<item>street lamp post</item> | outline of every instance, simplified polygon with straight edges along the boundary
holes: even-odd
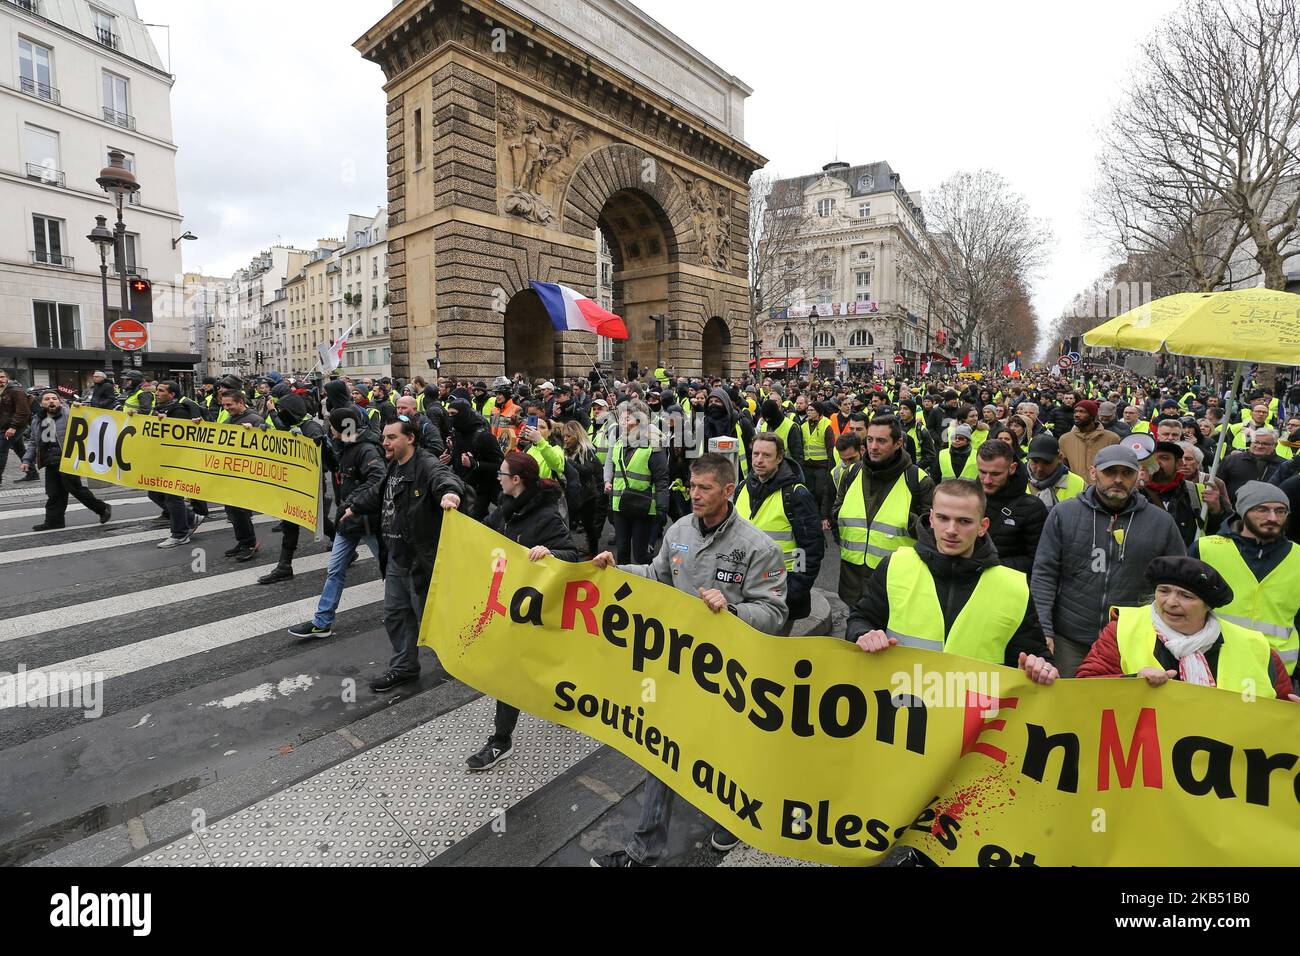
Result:
[[[114,241],[113,234],[106,226],[106,217],[97,215],[95,227],[87,237],[98,249],[100,260],[101,283],[103,310],[103,330],[104,370],[106,374],[113,372],[113,357],[112,346],[109,336],[108,276],[107,251]]]
[[[784,335],[786,364],[785,375],[789,377],[789,362],[790,344],[792,332],[791,325],[787,322],[784,327],[783,332]]]
[[[124,198],[135,193],[141,188],[136,176],[125,166],[125,155],[121,150],[113,149],[108,153],[109,165],[102,169],[95,182],[107,193],[115,197],[116,221],[112,235],[120,290],[119,316],[124,317],[129,309],[129,297],[127,285],[126,240],[126,229],[123,217]],[[108,317],[107,308],[107,271],[105,266],[104,278],[106,355],[111,355],[107,338]],[[105,255],[106,245],[100,245],[101,256]],[[91,239],[97,243],[102,240]]]
[[[818,316],[815,307],[809,318],[811,330],[811,355],[810,370],[815,371],[817,367],[817,357],[816,353],[817,343],[817,332],[816,332]]]

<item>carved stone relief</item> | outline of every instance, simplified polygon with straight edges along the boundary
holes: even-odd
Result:
[[[554,210],[558,185],[566,180],[580,157],[580,147],[590,142],[590,132],[579,123],[565,119],[531,103],[523,103],[509,90],[498,91],[498,113],[499,137],[508,154],[508,162],[502,165],[502,177],[509,177],[503,202],[503,212],[543,225],[549,225],[557,218]]]

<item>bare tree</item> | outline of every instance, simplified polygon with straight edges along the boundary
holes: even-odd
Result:
[[[994,171],[957,172],[927,196],[926,210],[936,241],[951,273],[955,303],[950,328],[959,347],[969,349],[977,330],[989,328],[996,318],[996,311],[1011,281],[1028,282],[1044,264],[1053,237],[1048,225],[1030,216],[1025,199],[1011,190],[1004,178]]]
[[[1285,263],[1300,252],[1293,244],[1300,207],[1300,154],[1300,18],[1295,0],[1190,0],[1142,47],[1139,73],[1104,134],[1097,202],[1099,217],[1116,244],[1127,253],[1153,253],[1175,262],[1194,288],[1209,290],[1221,284],[1238,247],[1250,252],[1269,289],[1285,289]]]
[[[804,198],[795,181],[779,182],[774,174],[759,171],[751,178],[749,186],[749,260],[750,298],[749,327],[754,349],[761,339],[760,324],[770,311],[788,306],[796,291],[808,288],[815,276],[816,268],[812,251],[806,236],[811,222],[804,205]]]

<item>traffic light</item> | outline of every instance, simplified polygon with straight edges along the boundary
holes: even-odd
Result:
[[[130,303],[130,316],[141,323],[153,323],[152,300],[152,287],[149,280],[137,277],[129,279],[128,284]]]

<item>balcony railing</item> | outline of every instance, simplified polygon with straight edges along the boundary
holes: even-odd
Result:
[[[139,267],[132,263],[128,263],[125,274],[129,277],[135,278],[148,279],[148,270],[143,267]],[[112,271],[114,275],[118,274],[118,267],[115,261],[112,266]]]
[[[28,12],[35,14],[39,14],[39,5],[37,0],[7,0],[10,4],[18,7]]]
[[[59,90],[30,78],[19,75],[19,89],[24,93],[57,105],[60,105],[60,94]]]
[[[70,271],[74,269],[74,261],[73,257],[63,254],[44,251],[30,251],[31,264],[66,269]]]
[[[65,174],[61,171],[39,164],[27,163],[26,168],[27,178],[51,185],[62,187],[66,187]]]
[[[103,112],[105,120],[109,122],[124,128],[134,130],[136,127],[136,121],[134,116],[116,111],[108,107],[104,107]]]
[[[103,45],[115,50],[120,50],[120,37],[108,29],[97,26],[95,28],[95,35],[98,42]]]

